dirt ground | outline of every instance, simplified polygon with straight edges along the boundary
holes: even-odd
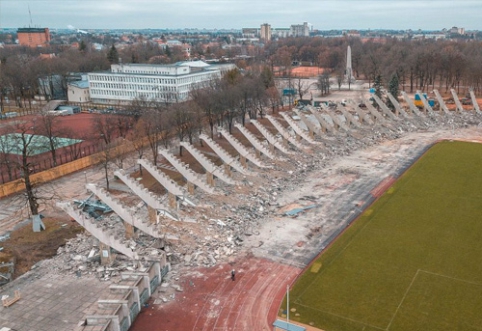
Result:
[[[54,218],[46,218],[42,220],[46,227],[46,230],[35,234],[30,223],[23,226],[14,231],[10,234],[10,238],[0,243],[0,247],[5,248],[0,253],[0,262],[14,261],[15,265],[14,280],[28,271],[38,262],[55,256],[59,247],[64,245],[69,239],[74,237],[79,233],[83,231],[82,227],[64,216],[58,216]]]
[[[293,77],[310,78],[316,77],[320,75],[324,72],[324,69],[319,67],[313,66],[312,67],[306,66],[299,66],[295,67],[291,67],[291,74]],[[275,67],[274,69],[277,76],[286,74],[281,71],[280,67]]]

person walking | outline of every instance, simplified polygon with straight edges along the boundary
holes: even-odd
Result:
[[[235,281],[235,271],[236,270],[232,269],[231,274],[231,280],[234,281]]]

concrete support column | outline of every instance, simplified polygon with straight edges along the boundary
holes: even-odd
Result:
[[[297,134],[295,134],[295,138],[298,143],[301,139],[301,136]]]
[[[188,181],[187,184],[188,191],[190,194],[194,194],[194,188],[195,188],[194,184]]]
[[[276,153],[275,150],[275,146],[273,144],[269,144],[269,149],[271,153],[275,154]]]
[[[104,244],[105,243],[100,242],[99,247],[100,251],[101,265],[110,265],[112,261],[111,250],[109,246]]]
[[[240,162],[242,166],[246,168],[247,166],[247,164],[246,157],[245,157],[241,155],[240,156]]]
[[[227,174],[225,175],[231,176],[231,169],[230,165],[225,163],[224,166],[224,172]]]
[[[148,210],[148,216],[150,223],[155,224],[157,223],[157,211],[153,208],[149,206],[147,206]]]
[[[127,239],[131,239],[134,238],[134,226],[126,222],[123,222],[124,224],[126,236]]]
[[[282,145],[286,148],[288,148],[289,147],[288,142],[288,140],[287,139],[283,137],[282,140]]]
[[[259,159],[261,157],[261,153],[260,150],[256,149],[255,150],[256,155]]]
[[[176,208],[176,205],[177,199],[175,195],[171,193],[168,193],[168,198],[169,206],[174,209]]]
[[[214,175],[210,172],[206,172],[206,181],[208,185],[214,186]]]

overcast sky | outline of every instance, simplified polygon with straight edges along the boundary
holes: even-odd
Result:
[[[15,28],[32,26],[36,27],[65,28],[72,26],[82,29],[97,28],[167,28],[171,29],[180,28],[229,28],[258,27],[266,21],[274,28],[288,27],[292,24],[311,23],[315,29],[325,30],[336,29],[418,29],[439,30],[454,26],[463,27],[467,30],[482,30],[482,0],[298,0],[114,0],[0,0],[0,28],[11,27]],[[31,15],[31,24],[29,14],[29,6]]]

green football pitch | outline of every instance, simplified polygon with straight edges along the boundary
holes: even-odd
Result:
[[[297,281],[290,292],[290,319],[329,331],[365,330],[370,331],[422,330],[482,330],[482,144],[446,141],[436,144],[421,158],[379,199],[372,205],[323,252]]]

